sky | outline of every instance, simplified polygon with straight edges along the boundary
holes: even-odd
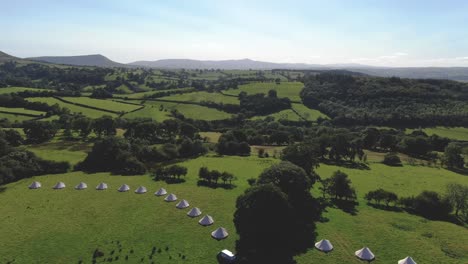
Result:
[[[210,60],[239,59],[247,58],[261,61],[320,64],[343,64],[354,63],[381,66],[468,66],[468,1],[464,0],[366,0],[298,0],[278,1],[250,0],[246,1],[202,0],[191,1],[177,0],[81,0],[77,1],[57,0],[28,1],[20,0],[0,0],[0,50],[18,57],[83,55],[88,54],[102,54],[113,60],[125,63],[142,60],[172,59],[176,58]]]

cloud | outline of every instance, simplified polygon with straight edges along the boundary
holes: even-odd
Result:
[[[468,60],[468,56],[464,57],[456,57],[455,60],[460,60],[465,61],[463,60]]]
[[[410,54],[403,52],[397,52],[393,54],[396,56],[407,56]]]

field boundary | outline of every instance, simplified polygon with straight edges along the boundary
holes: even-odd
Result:
[[[17,115],[25,116],[30,117],[36,117],[34,118],[42,117],[42,115],[38,115],[23,113],[16,112],[12,112],[0,110],[0,113],[8,114]]]
[[[54,98],[65,103],[66,103],[78,106],[95,110],[111,113],[119,115],[123,112],[114,111],[106,109],[96,107],[83,104],[79,103],[72,102],[57,96],[51,96]]]

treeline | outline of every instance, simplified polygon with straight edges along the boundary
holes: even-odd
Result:
[[[347,74],[331,73],[324,73],[316,75],[310,75],[304,78],[305,87],[301,93],[301,97],[305,105],[319,110],[332,117],[335,124],[342,125],[381,125],[397,127],[409,127],[442,125],[449,126],[468,126],[468,84],[446,80],[416,80],[410,79],[352,76]]]
[[[46,160],[39,158],[35,154],[20,147],[24,142],[24,140],[18,131],[12,130],[0,130],[0,184],[4,184],[39,175],[48,174],[64,173],[68,171],[70,167],[69,162],[58,162]]]
[[[258,94],[248,95],[244,92],[239,93],[240,109],[248,116],[262,115],[266,115],[278,112],[287,109],[291,108],[291,103],[289,98],[278,98],[275,90],[270,90],[267,96],[262,93]]]

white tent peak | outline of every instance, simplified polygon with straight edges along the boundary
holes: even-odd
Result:
[[[189,201],[183,200],[182,200],[175,206],[179,209],[183,209],[186,208],[190,206],[188,202]]]
[[[326,239],[323,239],[316,243],[315,242],[315,247],[319,250],[325,252],[329,252],[333,250],[333,246],[330,241]]]
[[[195,207],[193,208],[186,214],[190,217],[195,217],[200,216],[202,212],[201,211],[199,208]]]
[[[138,187],[135,191],[135,193],[139,194],[143,194],[147,192],[147,191],[146,187],[142,186]]]
[[[83,190],[87,188],[87,184],[83,182],[80,182],[79,184],[75,186],[75,189],[78,190]]]
[[[32,185],[29,185],[29,189],[37,189],[42,187],[41,183],[37,181],[35,181],[30,184]]]
[[[102,182],[102,183],[99,184],[96,188],[96,190],[105,190],[109,187],[108,186],[107,184]]]
[[[215,239],[219,240],[224,239],[229,235],[227,231],[224,227],[219,227],[218,229],[214,230],[211,234],[211,236]]]
[[[155,192],[155,195],[158,196],[162,196],[167,194],[167,192],[164,188],[160,188],[159,190]]]
[[[355,254],[359,259],[368,261],[372,261],[375,257],[375,256],[372,252],[368,247],[365,247],[361,249],[356,251]]]
[[[199,220],[199,224],[203,226],[208,226],[213,224],[214,222],[213,218],[211,217],[212,216],[206,215],[201,219]]]
[[[407,257],[403,259],[398,261],[398,264],[418,264],[409,256],[407,256]]]
[[[130,190],[130,188],[127,184],[123,184],[118,190],[120,192],[125,192]]]
[[[62,189],[66,187],[66,186],[63,182],[59,182],[52,188],[55,189]]]
[[[177,196],[174,194],[172,193],[168,195],[164,200],[168,202],[172,202],[177,200]]]

